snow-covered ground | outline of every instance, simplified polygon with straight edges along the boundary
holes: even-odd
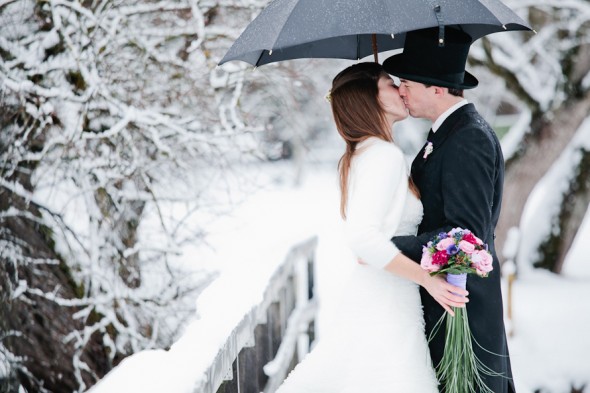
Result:
[[[336,143],[331,149],[311,152],[302,185],[295,187],[291,181],[294,170],[287,164],[274,174],[274,186],[254,194],[230,216],[218,221],[210,230],[209,242],[212,252],[200,257],[207,265],[219,267],[219,277],[197,300],[198,318],[188,325],[183,336],[168,350],[143,351],[125,360],[93,389],[91,393],[138,392],[191,392],[201,375],[237,322],[260,298],[265,283],[276,265],[282,261],[290,246],[311,236],[318,235],[316,293],[320,300],[319,339],[346,276],[356,260],[343,242],[338,207],[339,202],[336,172],[336,154],[339,149]],[[570,393],[570,386],[590,385],[590,337],[587,333],[590,318],[590,266],[590,261],[584,251],[584,239],[590,239],[590,218],[588,218],[570,253],[564,276],[559,276],[543,271],[531,271],[514,283],[512,333],[510,347],[516,386],[519,393]]]

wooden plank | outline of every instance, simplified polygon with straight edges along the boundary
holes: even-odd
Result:
[[[262,366],[258,361],[255,347],[246,347],[241,350],[238,358],[239,386],[239,393],[260,393],[260,388],[258,382],[258,378],[256,378],[258,371]]]
[[[237,365],[238,361],[237,358],[232,364],[232,379],[227,381],[223,382],[219,388],[216,393],[239,393],[238,386],[238,369]]]
[[[261,391],[268,381],[268,376],[264,373],[263,366],[272,360],[271,343],[268,326],[268,324],[257,325],[255,332],[255,340],[256,344],[254,348],[256,349],[256,359],[257,363],[256,378],[260,389],[257,393]]]
[[[282,338],[282,334],[281,317],[280,319],[281,312],[280,308],[280,304],[278,301],[273,303],[269,306],[268,313],[267,322],[269,329],[269,333],[271,348],[271,353],[273,358],[275,357],[280,345]]]

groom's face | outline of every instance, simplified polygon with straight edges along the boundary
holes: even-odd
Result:
[[[424,118],[429,119],[432,117],[432,113],[434,94],[434,90],[432,86],[427,86],[421,83],[407,80],[405,79],[400,79],[399,92],[411,116],[417,118]]]

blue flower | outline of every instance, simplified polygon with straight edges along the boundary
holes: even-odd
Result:
[[[446,250],[447,255],[449,255],[449,256],[457,254],[459,252],[459,248],[455,245],[454,244],[449,246],[448,246]]]
[[[448,234],[446,232],[442,232],[438,234],[439,239],[444,239],[448,237]]]

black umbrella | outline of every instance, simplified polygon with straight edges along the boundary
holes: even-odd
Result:
[[[234,60],[240,60],[256,66],[279,61],[301,58],[336,58],[357,60],[373,53],[377,61],[376,53],[404,47],[405,32],[431,27],[440,26],[440,39],[444,39],[444,26],[458,28],[466,32],[475,40],[487,34],[510,30],[532,30],[529,25],[499,0],[273,0],[247,27],[234,43],[219,64]]]

